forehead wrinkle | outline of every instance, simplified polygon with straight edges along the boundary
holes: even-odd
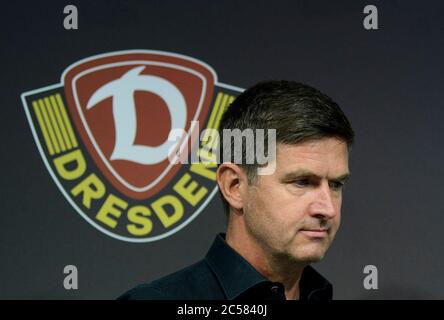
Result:
[[[277,154],[283,153],[302,154],[300,155],[307,154],[311,154],[315,155],[322,154],[327,154],[332,152],[336,153],[340,153],[342,148],[338,148],[338,146],[347,144],[345,142],[337,139],[335,141],[330,139],[331,140],[320,140],[314,141],[309,144],[305,143],[304,142],[292,145],[279,143],[277,145]],[[348,152],[347,146],[344,146],[347,151]]]
[[[330,179],[331,171],[338,169],[338,164],[343,170],[347,171],[338,173],[338,177],[348,172],[349,172],[348,165],[348,150],[346,149],[344,168],[342,168],[343,152],[344,150],[336,150],[332,153],[329,149],[325,150],[322,146],[318,145],[319,147],[316,151],[298,150],[293,149],[289,150],[285,147],[278,150],[278,160],[276,164],[278,168],[290,171],[305,170],[310,171],[321,177],[325,177]],[[336,147],[343,143],[340,141],[334,144]],[[326,151],[319,150],[318,149],[323,149]],[[319,155],[323,155],[320,158]],[[319,172],[321,171],[327,171],[325,172]]]

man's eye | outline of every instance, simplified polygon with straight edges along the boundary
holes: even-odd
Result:
[[[311,182],[307,179],[300,179],[298,180],[294,180],[296,181],[292,182],[298,186],[308,186],[310,183]]]
[[[336,190],[339,190],[343,188],[344,184],[345,183],[337,182],[331,182],[330,184],[330,188],[331,187]]]

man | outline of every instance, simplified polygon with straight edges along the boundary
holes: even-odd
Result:
[[[220,125],[220,131],[238,129],[276,129],[276,156],[266,165],[275,169],[271,173],[259,174],[261,166],[256,161],[251,164],[226,161],[218,165],[217,181],[228,216],[227,234],[219,234],[204,259],[193,265],[163,278],[135,288],[123,295],[121,299],[270,299],[315,301],[332,299],[332,285],[309,265],[321,260],[332,242],[339,227],[343,185],[349,176],[348,155],[354,139],[354,133],[345,115],[334,101],[314,88],[293,81],[270,81],[257,84],[240,95],[225,112]],[[246,159],[246,147],[242,151],[242,160]]]

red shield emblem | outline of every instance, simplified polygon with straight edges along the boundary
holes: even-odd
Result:
[[[209,67],[198,61],[176,55],[161,53],[128,53],[107,56],[81,62],[69,68],[63,75],[66,97],[71,114],[83,140],[98,167],[115,188],[133,199],[145,199],[156,193],[172,179],[181,165],[172,165],[167,155],[173,144],[168,142],[168,136],[171,129],[181,128],[187,133],[175,147],[179,148],[185,144],[192,144],[190,130],[191,121],[195,120],[203,124],[208,114],[216,80],[214,73]]]

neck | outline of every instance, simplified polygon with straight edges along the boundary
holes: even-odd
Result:
[[[240,221],[229,221],[226,236],[226,242],[231,247],[252,265],[258,272],[271,281],[282,283],[285,289],[285,293],[287,300],[295,300],[299,299],[299,282],[304,268],[307,264],[296,262],[283,255],[273,254],[271,248],[265,248],[250,234],[245,226],[243,219],[238,217],[229,217]]]

